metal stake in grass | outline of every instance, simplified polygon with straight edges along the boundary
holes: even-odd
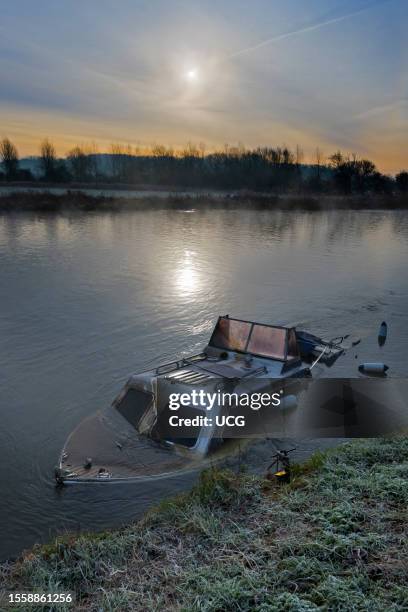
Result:
[[[289,483],[291,475],[290,474],[290,460],[289,453],[290,453],[297,449],[295,448],[288,450],[278,450],[276,454],[273,457],[274,461],[268,466],[267,471],[267,478],[271,480],[274,478],[280,483]],[[272,467],[275,470],[271,473],[270,471]]]

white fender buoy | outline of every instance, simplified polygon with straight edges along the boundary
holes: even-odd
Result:
[[[292,395],[287,395],[282,398],[279,406],[281,410],[285,410],[292,409],[296,408],[298,404],[297,397],[298,396]]]
[[[390,368],[386,364],[378,362],[379,363],[364,363],[359,366],[359,371],[368,374],[385,374],[385,372]]]
[[[378,343],[381,347],[385,344],[387,336],[388,327],[387,326],[387,322],[383,321],[380,326],[378,336]]]
[[[89,470],[92,466],[92,459],[91,457],[87,457],[84,464],[84,469]]]

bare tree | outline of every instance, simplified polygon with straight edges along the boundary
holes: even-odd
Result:
[[[153,158],[154,157],[166,157],[167,155],[167,150],[165,146],[163,145],[153,144],[150,152]]]
[[[113,177],[117,180],[122,181],[129,181],[132,175],[133,159],[135,155],[131,145],[125,145],[118,143],[111,143],[111,161]]]
[[[304,154],[303,150],[300,145],[296,145],[295,158],[295,163],[298,167],[299,166],[301,165],[304,158]]]
[[[205,143],[201,141],[198,146],[199,151],[202,159],[204,159],[206,151],[206,147]]]
[[[364,178],[365,178],[372,175],[376,172],[376,166],[371,160],[363,159],[357,162],[357,170],[360,175]]]
[[[99,177],[99,169],[98,156],[99,152],[98,147],[95,142],[91,142],[91,144],[86,147],[86,152],[88,156],[89,168],[89,172],[92,178],[97,182]]]
[[[7,180],[12,180],[16,177],[18,169],[18,152],[16,147],[8,138],[4,138],[0,143],[0,156],[6,176]]]
[[[345,155],[339,150],[329,157],[329,164],[334,173],[334,181],[338,189],[339,189],[346,194],[352,193],[353,183],[353,179],[355,175],[355,166],[357,159],[355,154],[349,155]]]
[[[321,174],[321,168],[323,164],[324,160],[324,155],[322,151],[319,147],[316,147],[315,152],[315,157],[317,173],[317,178],[320,182]]]
[[[186,158],[184,159],[193,158],[198,158],[200,157],[200,153],[199,149],[195,144],[190,141],[189,141],[186,146],[181,152],[181,157]]]
[[[89,159],[82,147],[76,146],[67,153],[67,159],[69,164],[70,170],[73,176],[74,180],[81,182],[86,180],[89,174]]]
[[[330,167],[335,170],[339,169],[342,165],[349,162],[349,158],[344,156],[342,152],[339,150],[333,154],[329,157]]]
[[[124,147],[119,143],[112,143],[110,147],[110,154],[112,175],[116,180],[120,179],[122,172],[122,159],[121,159],[124,154]]]
[[[47,138],[42,141],[40,145],[40,162],[43,173],[45,180],[51,180],[55,178],[56,166],[56,151],[54,146]]]
[[[290,165],[295,163],[296,162],[296,158],[292,151],[288,148],[289,147],[284,146],[280,153],[282,157],[282,160],[285,165]]]

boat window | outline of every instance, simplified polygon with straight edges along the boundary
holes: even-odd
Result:
[[[286,353],[286,338],[287,330],[282,328],[276,328],[262,325],[254,324],[253,329],[247,350],[251,353],[262,356],[279,359],[285,359]]]
[[[201,429],[200,425],[195,426],[179,425],[176,429],[170,425],[169,421],[170,417],[175,416],[180,419],[180,424],[185,419],[192,419],[195,417],[201,417],[204,415],[203,411],[192,406],[182,406],[175,412],[169,409],[169,404],[167,403],[163,410],[159,414],[151,434],[153,439],[162,440],[166,440],[189,448],[193,448],[197,442]],[[177,435],[174,435],[176,430]]]
[[[252,323],[225,318],[220,318],[215,329],[211,339],[210,344],[218,348],[222,348],[227,350],[240,351],[245,351],[246,346],[252,325]]]
[[[152,403],[153,399],[152,394],[136,388],[129,388],[125,395],[115,407],[122,416],[127,419],[130,424],[137,428],[140,420]]]
[[[288,329],[288,359],[292,359],[300,357],[299,356],[299,352],[297,340],[296,335],[296,333],[294,329],[290,329],[289,331]]]

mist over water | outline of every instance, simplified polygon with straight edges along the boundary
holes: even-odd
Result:
[[[408,213],[374,211],[302,212],[215,209],[76,214],[5,214],[0,217],[0,352],[1,416],[0,439],[0,559],[19,553],[23,548],[63,530],[96,529],[119,525],[139,516],[150,505],[192,483],[194,475],[133,485],[81,486],[55,490],[52,470],[68,434],[85,417],[111,402],[131,373],[202,349],[219,313],[269,323],[292,323],[328,338],[348,332],[366,339],[365,355],[370,361],[386,360],[392,377],[406,377],[408,290]],[[358,376],[355,352],[338,361],[330,376]],[[387,343],[381,350],[377,343],[378,326],[383,319],[390,325]]]

